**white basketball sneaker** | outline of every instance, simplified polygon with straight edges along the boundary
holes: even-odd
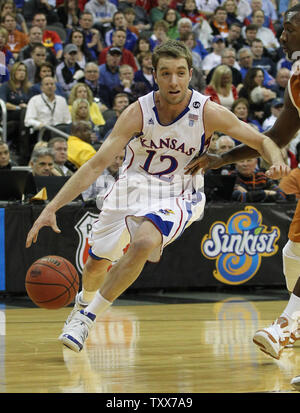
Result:
[[[274,358],[279,360],[281,352],[288,343],[290,339],[291,333],[294,329],[296,323],[289,324],[287,317],[279,317],[272,325],[262,330],[258,330],[255,334],[253,338],[253,342],[258,346],[260,350]]]
[[[76,313],[82,309],[84,309],[87,307],[88,303],[85,303],[81,301],[81,294],[79,293],[77,293],[75,299],[75,303],[73,308],[65,322],[62,331],[64,332],[66,328]]]
[[[72,350],[79,353],[82,349],[85,341],[87,339],[90,328],[94,325],[94,322],[96,318],[96,315],[92,313],[84,311],[85,310],[81,310],[76,312],[72,319],[65,328],[63,333],[59,336],[59,340],[66,346]]]
[[[300,390],[300,376],[296,376],[291,380],[291,384],[293,388],[299,392]]]

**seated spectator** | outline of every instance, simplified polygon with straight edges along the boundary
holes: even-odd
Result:
[[[167,39],[168,41],[168,34],[167,36],[168,30],[168,23],[163,20],[162,20],[155,23],[153,28],[153,32],[149,39],[150,41],[151,47],[151,51],[153,51],[156,46],[160,45],[166,41]]]
[[[228,36],[229,28],[228,24],[227,23],[227,12],[225,8],[221,6],[219,6],[214,10],[214,14],[211,20],[211,21],[210,25],[213,31],[212,35],[216,36],[220,35],[224,38]]]
[[[257,38],[257,34],[258,28],[255,24],[249,24],[249,25],[244,28],[243,26],[242,30],[243,46],[244,47],[251,47],[253,40]]]
[[[84,73],[81,67],[77,62],[77,58],[78,48],[73,44],[67,44],[64,48],[64,52],[63,56],[64,60],[56,67],[56,77],[57,81],[60,85],[66,95],[68,96],[72,88],[77,82],[79,79],[84,77]]]
[[[119,69],[120,85],[113,88],[112,91],[112,95],[115,96],[116,94],[124,92],[128,95],[130,103],[134,102],[140,97],[148,93],[148,90],[144,82],[138,82],[134,81],[134,71],[132,67],[128,65],[124,64],[125,65],[121,65]]]
[[[40,147],[32,152],[29,163],[30,168],[31,166],[33,176],[60,176],[56,170],[54,166],[55,159],[54,158],[54,154],[52,150],[47,147]]]
[[[246,75],[250,68],[254,68],[253,63],[253,54],[250,48],[246,47],[244,47],[238,51],[238,62],[240,66],[240,70],[243,80],[245,79]],[[271,88],[275,83],[275,79],[264,69],[257,67],[257,69],[259,69],[263,71],[263,86],[269,88]]]
[[[103,48],[103,44],[102,39],[100,33],[98,29],[93,27],[94,22],[92,13],[85,11],[80,14],[79,23],[79,28],[84,32],[86,45],[92,55],[94,60],[96,61],[100,52]]]
[[[103,128],[101,132],[102,133],[101,140],[102,141],[104,141],[108,135],[115,124],[118,118],[125,108],[129,106],[130,102],[129,101],[128,95],[125,93],[120,93],[114,96],[112,111],[107,111],[103,113],[103,114],[106,119],[106,123]]]
[[[186,32],[181,35],[180,40],[182,42],[189,48],[192,54],[193,60],[193,68],[201,68],[202,66],[202,59],[201,54],[194,50],[196,49],[197,43],[196,36],[194,32]]]
[[[179,40],[180,40],[186,44],[187,44],[190,49],[192,50],[192,54],[198,54],[200,58],[200,63],[208,54],[207,50],[204,47],[200,40],[197,40],[197,36],[195,32],[191,31],[190,32],[186,31],[184,31],[180,33],[178,41]],[[193,56],[195,59],[195,65],[194,67],[198,68],[200,66],[196,66],[199,62],[199,58]],[[188,41],[187,43],[185,42]]]
[[[220,155],[229,151],[235,147],[235,141],[230,136],[224,135],[220,135],[215,142],[215,153],[219,155]],[[228,175],[231,171],[235,170],[235,164],[229,164],[217,169],[210,169],[205,172],[205,175]]]
[[[144,8],[137,4],[136,0],[119,0],[118,5],[118,10],[123,12],[126,19],[128,23],[128,28],[131,30],[130,24],[139,31],[135,34],[138,36],[139,32],[151,29],[150,19],[148,13]],[[128,20],[128,14],[134,17]]]
[[[78,6],[78,2],[75,0],[64,0],[62,4],[60,4],[57,8],[57,13],[59,22],[67,29],[71,29],[71,30],[78,27],[79,23],[80,9]]]
[[[86,190],[82,194],[84,201],[95,201],[98,209],[101,210],[105,196],[110,187],[115,183],[119,176],[119,172],[124,160],[125,154],[125,150],[122,150],[120,154],[116,155],[114,160],[111,165],[109,165],[91,186]]]
[[[8,39],[6,45],[8,49],[13,55],[14,59],[17,59],[19,53],[22,48],[28,44],[28,35],[16,29],[17,22],[15,16],[11,13],[6,13],[1,19],[1,23],[3,27],[7,30],[8,34]]]
[[[85,121],[80,121],[72,125],[71,134],[68,139],[68,161],[72,164],[78,169],[92,157],[95,155],[96,151],[91,144],[92,127],[90,123]]]
[[[42,63],[46,62],[46,49],[43,45],[43,44],[36,43],[32,48],[31,53],[31,57],[22,61],[26,65],[27,69],[28,77],[28,81],[33,84],[35,80],[35,77],[37,69]]]
[[[275,83],[271,88],[276,94],[278,98],[284,98],[284,94],[286,89],[288,86],[288,82],[290,78],[291,74],[290,70],[286,68],[280,68],[277,73],[275,80]]]
[[[118,10],[115,4],[107,0],[89,0],[84,7],[84,11],[92,13],[93,19],[93,24],[100,30],[104,29],[104,31],[109,29],[112,27],[113,19],[114,15]]]
[[[251,67],[247,72],[244,79],[242,88],[239,91],[239,97],[243,97],[249,101],[250,99],[250,95],[253,89],[258,86],[263,86],[264,80],[264,74],[263,70],[259,67]]]
[[[236,171],[234,171],[230,174],[236,176],[236,182],[232,196],[232,200],[244,203],[255,202],[275,202],[279,200],[286,200],[286,197],[284,193],[279,187],[276,182],[265,175],[264,171],[257,168],[257,158],[236,162]]]
[[[17,165],[16,162],[15,162],[11,160],[10,151],[8,145],[2,140],[0,140],[0,171],[4,169],[11,169],[12,167]]]
[[[182,18],[189,18],[191,21],[193,25],[199,22],[204,16],[198,9],[195,0],[184,0],[183,2],[183,6],[181,10],[180,14]]]
[[[265,15],[263,11],[264,10],[256,10],[252,15],[252,21],[258,28],[256,37],[262,40],[264,46],[268,51],[270,53],[274,55],[276,55],[276,50],[280,48],[280,44],[278,40],[272,30],[268,28],[263,26],[265,19]]]
[[[47,19],[46,14],[38,12],[33,16],[32,25],[33,26],[37,26],[42,30],[43,34],[42,38],[44,46],[50,48],[54,54],[57,60],[61,60],[63,53],[63,48],[62,41],[60,37],[55,31],[51,30],[47,30]]]
[[[128,50],[124,47],[126,40],[126,31],[122,29],[117,29],[113,32],[112,39],[112,45],[103,49],[100,54],[99,57],[98,61],[99,65],[106,63],[107,54],[110,49],[115,48],[120,49],[122,54],[120,62],[120,65],[126,64],[130,65],[133,69],[135,71],[137,71],[137,67],[135,59],[133,53],[129,50]]]
[[[18,11],[15,4],[14,0],[5,0],[1,3],[0,10],[0,15],[1,19],[4,16],[8,13],[15,15],[16,21],[16,29],[24,33],[24,34],[28,34],[28,29],[27,24],[23,15],[23,14]]]
[[[91,121],[94,125],[99,126],[104,126],[105,122],[98,103],[94,99],[93,93],[87,84],[83,83],[78,83],[74,85],[71,91],[68,102],[69,104],[70,113],[72,113],[72,106],[75,100],[80,98],[81,99],[86,99],[89,104],[89,113]],[[104,110],[108,109],[105,106]]]
[[[178,40],[185,41],[188,35],[189,37],[191,33],[193,34],[194,42],[193,52],[194,52],[198,53],[202,60],[208,55],[208,51],[207,51],[202,43],[197,37],[196,33],[192,30],[192,28],[190,20],[186,18],[182,18],[179,22],[180,23],[179,36]],[[187,30],[188,25],[190,28],[190,30]]]
[[[297,149],[297,153],[296,160],[298,164],[297,166],[292,169],[288,176],[283,177],[280,181],[279,186],[279,187],[285,194],[290,195],[295,195],[295,197],[298,201],[300,198],[300,167],[299,144],[298,142]],[[1,146],[0,149],[1,151]]]
[[[93,62],[89,62],[86,66],[84,72],[84,78],[80,80],[82,83],[87,85],[92,92],[93,98],[97,99],[101,113],[109,107],[111,107],[111,89],[107,85],[100,81],[100,72],[99,68],[97,64]]]
[[[273,23],[272,18],[268,15],[266,13],[266,9],[269,6],[265,7],[264,6],[265,4],[272,3],[267,0],[264,1],[260,0],[252,0],[251,3],[252,13],[244,20],[244,24],[247,25],[251,24],[253,21],[253,13],[259,10],[260,12],[260,10],[264,11],[264,18],[263,27],[266,27],[272,30],[275,35],[276,33]],[[275,22],[277,19],[276,13],[273,5],[272,4],[273,9],[271,14],[274,19]]]
[[[178,26],[178,22],[180,18],[180,14],[175,10],[171,8],[170,8],[166,10],[164,15],[163,20],[167,22],[168,26],[168,29],[167,34],[168,38],[175,40],[178,39],[179,35]]]
[[[68,146],[67,141],[65,138],[61,137],[55,137],[51,139],[50,139],[47,146],[53,151],[54,157],[54,167],[61,177],[62,176],[69,176],[73,175],[73,171],[68,167]]]
[[[131,7],[129,7],[124,9],[124,14],[127,24],[127,28],[138,37],[140,32],[138,28],[134,23],[134,22],[136,18],[136,14],[133,8]],[[149,30],[151,26],[149,24]],[[126,2],[121,2],[124,3]],[[142,24],[141,26],[143,26]]]
[[[85,121],[90,123],[92,127],[92,131],[90,143],[94,146],[96,145],[97,146],[100,140],[100,133],[98,127],[95,126],[91,120],[90,113],[90,107],[89,103],[87,99],[78,98],[72,103],[71,114],[72,122],[73,124],[80,121]]]
[[[223,135],[217,131],[215,131],[212,135],[210,141],[209,147],[208,150],[209,153],[216,154],[217,152],[216,143],[218,139]]]
[[[271,104],[271,116],[265,119],[262,126],[263,131],[267,131],[268,130],[273,126],[281,112],[283,108],[283,99],[281,98],[277,98],[273,100]]]
[[[110,30],[105,33],[105,42],[106,46],[111,46],[112,44],[112,36],[114,31],[118,29],[122,29],[126,31],[126,39],[125,43],[124,48],[133,52],[134,49],[136,44],[137,38],[136,34],[132,33],[128,28],[128,24],[123,12],[118,11],[114,13],[113,18],[113,29]]]
[[[239,66],[236,61],[236,54],[235,49],[228,47],[223,50],[221,56],[221,64],[230,67],[232,74],[232,82],[235,87],[236,87],[238,91],[242,86],[243,79],[242,78],[239,68]],[[207,74],[206,81],[208,85],[210,83],[214,70],[217,68],[215,67],[211,69],[211,71]]]
[[[202,64],[202,68],[205,74],[207,75],[211,69],[212,70],[215,67],[221,64],[221,56],[223,51],[225,47],[225,43],[223,38],[219,35],[220,36],[216,36],[213,38],[212,45],[213,51],[206,56],[203,60]]]
[[[241,22],[238,17],[238,11],[237,4],[235,0],[225,0],[222,4],[222,5],[225,9],[227,14],[227,17],[226,21],[229,27],[233,24],[236,24],[241,25]]]
[[[221,65],[215,68],[211,81],[205,90],[205,94],[211,96],[211,100],[226,107],[227,109],[231,110],[234,101],[238,98],[238,94],[236,89],[232,82],[232,71],[227,65]]]
[[[5,56],[5,67],[6,67],[9,72],[15,62],[15,59],[12,53],[6,46],[8,39],[8,34],[7,30],[3,27],[0,27],[0,52],[3,53],[2,56]]]
[[[119,70],[122,55],[122,51],[118,48],[114,47],[110,47],[107,53],[106,61],[107,62],[99,66],[100,80],[100,85],[105,85],[111,90],[116,86],[120,85]]]
[[[152,7],[149,13],[149,16],[152,26],[158,21],[163,20],[165,12],[168,10],[170,2],[170,0],[157,0],[157,5],[156,7]]]
[[[22,147],[22,141],[24,134],[24,118],[28,102],[31,96],[30,91],[30,85],[27,76],[27,69],[23,62],[16,62],[13,66],[10,73],[10,79],[0,87],[0,98],[5,102],[7,110],[7,139],[12,145],[17,154],[20,155]]]
[[[238,98],[233,104],[231,111],[241,120],[249,124],[254,127],[259,131],[262,132],[262,128],[260,123],[256,120],[249,117],[249,103],[247,99],[243,98]],[[235,143],[237,144],[241,144],[241,142],[235,139]]]
[[[76,62],[83,70],[88,62],[94,61],[94,57],[90,50],[89,49],[86,44],[84,32],[80,29],[76,29],[76,28],[71,31],[66,44],[73,44],[78,47],[77,48]]]
[[[153,74],[152,57],[152,53],[150,52],[139,53],[138,61],[141,68],[141,69],[134,73],[134,81],[137,82],[143,82],[145,85],[147,89],[147,93],[158,88],[157,87]]]
[[[258,66],[266,71],[274,78],[276,77],[276,73],[277,69],[275,64],[271,58],[267,56],[264,56],[264,49],[263,42],[259,39],[254,39],[252,42],[251,49],[253,56],[253,66],[256,67]]]
[[[151,46],[150,41],[148,37],[144,35],[140,35],[137,40],[136,45],[133,52],[137,63],[137,66],[139,66],[138,62],[138,57],[140,53],[149,52],[151,52]],[[139,68],[140,70],[140,67]]]
[[[41,28],[37,26],[34,26],[30,27],[28,36],[29,40],[28,44],[21,49],[18,55],[18,61],[24,61],[25,59],[29,59],[32,57],[31,54],[33,49],[36,44],[42,44],[43,47],[45,47],[43,44],[43,32]],[[45,48],[46,52],[46,61],[51,63],[52,65],[56,66],[57,62],[55,55],[51,49],[51,48],[47,47]]]
[[[262,126],[263,122],[270,116],[271,112],[271,105],[276,97],[276,93],[268,89],[260,86],[256,86],[252,91],[250,95],[250,107],[251,117],[258,120]]]
[[[235,49],[236,52],[241,49],[244,45],[243,40],[241,36],[242,27],[240,23],[236,22],[237,23],[232,23],[229,27],[228,35],[225,39],[225,44],[227,48],[229,47]],[[226,0],[231,2],[233,1],[231,0]]]
[[[50,77],[48,76],[55,78],[55,70],[54,66],[50,63],[49,62],[45,62],[38,66],[35,74],[34,83],[30,88],[31,96],[34,96],[41,93],[41,82],[44,77]],[[67,98],[65,93],[62,88],[58,82],[55,83],[56,87],[55,94],[56,94],[65,98]]]
[[[62,125],[60,124],[69,125],[71,122],[71,118],[68,106],[66,100],[62,97],[55,94],[56,86],[54,77],[43,77],[41,84],[41,94],[33,96],[29,101],[25,117],[25,126],[37,130],[41,129],[46,125],[53,126]]]

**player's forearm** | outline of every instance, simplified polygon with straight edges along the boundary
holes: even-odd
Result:
[[[261,156],[270,164],[272,165],[273,164],[284,163],[284,161],[282,153],[279,148],[275,143],[273,140],[266,136],[263,140],[262,143],[262,148],[260,152]]]
[[[55,212],[73,200],[80,194],[88,188],[97,178],[102,172],[102,168],[96,169],[92,168],[91,163],[87,162],[69,179],[63,187],[53,199],[46,207],[49,211]]]
[[[242,144],[235,147],[231,150],[221,155],[222,163],[221,167],[222,166],[238,162],[246,159],[250,159],[255,158],[260,156],[260,154],[255,149],[251,148],[250,147],[243,144]]]

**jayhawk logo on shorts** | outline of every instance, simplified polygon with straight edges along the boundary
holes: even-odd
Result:
[[[174,211],[170,209],[160,209],[159,212],[164,214],[167,215],[174,214]]]

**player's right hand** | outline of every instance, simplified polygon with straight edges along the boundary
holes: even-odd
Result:
[[[44,209],[40,216],[37,218],[27,236],[26,243],[26,248],[28,248],[33,244],[31,243],[36,243],[40,229],[46,226],[50,226],[53,230],[54,232],[59,233],[61,232],[57,225],[56,218],[56,214],[53,212],[47,211],[47,209]]]

